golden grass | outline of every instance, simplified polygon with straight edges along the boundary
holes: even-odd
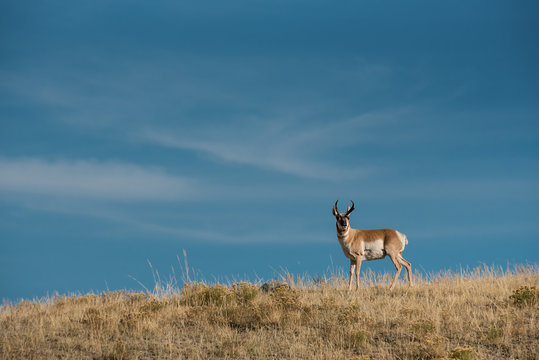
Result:
[[[3,305],[0,310],[0,358],[5,359],[208,359],[216,358],[233,359],[450,359],[536,359],[539,352],[539,290],[538,265],[526,265],[505,272],[492,268],[483,268],[457,274],[447,272],[430,276],[426,279],[416,276],[416,286],[409,289],[405,283],[399,283],[394,292],[389,292],[387,283],[391,274],[375,277],[367,272],[362,279],[364,286],[357,292],[346,291],[346,280],[340,276],[312,279],[288,277],[292,288],[281,288],[267,294],[257,289],[259,284],[242,283],[228,286],[220,284],[208,285],[193,283],[175,291],[163,292],[158,283],[155,291],[144,293],[120,291],[23,302]]]

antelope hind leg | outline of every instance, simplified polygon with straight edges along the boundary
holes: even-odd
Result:
[[[411,277],[412,273],[411,268],[411,263],[406,260],[400,254],[399,259],[400,263],[406,268],[408,280],[408,283],[410,287],[413,286],[412,278]]]
[[[390,258],[396,268],[396,272],[389,290],[393,290],[393,289],[398,278],[402,269],[402,266],[397,257],[393,255],[390,255]]]

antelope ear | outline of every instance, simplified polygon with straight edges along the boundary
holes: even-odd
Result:
[[[350,211],[350,206],[347,206],[347,210],[346,213],[349,213]]]

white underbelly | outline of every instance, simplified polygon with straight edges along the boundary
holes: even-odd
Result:
[[[384,258],[386,255],[386,253],[383,247],[383,240],[380,239],[373,242],[364,242],[363,245],[363,253],[362,260],[372,260]]]

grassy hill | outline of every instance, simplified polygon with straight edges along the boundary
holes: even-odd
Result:
[[[0,359],[208,359],[217,358],[240,359],[299,359],[536,359],[539,352],[539,277],[537,265],[526,265],[507,272],[491,268],[482,268],[458,274],[448,273],[433,274],[427,278],[415,277],[416,285],[411,288],[401,282],[392,293],[388,291],[389,273],[377,277],[367,271],[362,277],[363,287],[358,291],[347,292],[344,276],[311,279],[288,277],[290,286],[267,292],[259,290],[259,284],[244,283],[208,286],[198,283],[166,291],[158,283],[154,291],[143,293],[120,291],[5,304],[0,308]]]

